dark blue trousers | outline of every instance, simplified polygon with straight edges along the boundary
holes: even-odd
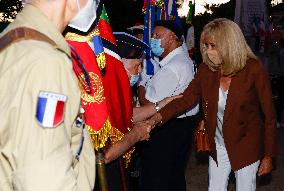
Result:
[[[140,191],[186,191],[185,171],[189,152],[192,141],[192,137],[195,127],[196,129],[198,118],[197,120],[197,116],[189,116],[191,117],[180,118],[182,119],[177,118],[171,119],[167,123],[160,127],[156,127],[152,130],[150,140],[146,143],[142,153],[141,163],[142,163],[140,186]]]

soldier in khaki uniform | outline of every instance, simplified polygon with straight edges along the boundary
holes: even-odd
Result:
[[[90,137],[85,129],[75,126],[75,121],[80,105],[80,91],[78,87],[78,81],[72,70],[72,63],[67,55],[70,55],[70,49],[61,33],[70,21],[75,25],[78,19],[84,19],[86,30],[94,19],[95,13],[90,14],[88,19],[81,17],[81,12],[91,9],[83,9],[84,6],[93,7],[94,0],[47,0],[31,0],[17,17],[0,36],[1,37],[13,29],[25,26],[40,32],[52,39],[62,51],[56,49],[48,43],[34,40],[23,40],[12,44],[0,52],[0,162],[0,191],[7,191],[89,191],[93,189],[95,181],[95,156]],[[81,156],[75,158],[76,154]]]

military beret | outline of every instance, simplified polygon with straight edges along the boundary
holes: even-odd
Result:
[[[155,26],[161,26],[166,28],[173,32],[177,37],[178,39],[182,39],[181,38],[183,34],[183,29],[174,23],[174,21],[170,20],[159,20],[154,22]]]
[[[150,47],[145,43],[137,38],[127,33],[123,32],[113,32],[114,35],[118,44],[118,50],[120,57],[130,59],[137,59],[141,58],[144,54],[144,50]]]

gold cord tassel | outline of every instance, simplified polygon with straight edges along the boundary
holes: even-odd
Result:
[[[110,122],[109,117],[105,122],[103,127],[102,129],[98,131],[94,131],[93,129],[86,125],[87,128],[93,142],[95,150],[97,150],[97,151],[105,146],[111,134],[112,130],[112,126]]]
[[[98,66],[100,70],[104,69],[106,64],[106,60],[104,52],[101,53],[96,56],[96,61],[97,59]]]

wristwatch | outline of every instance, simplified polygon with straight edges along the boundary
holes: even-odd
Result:
[[[161,109],[160,108],[157,101],[156,103],[155,101],[154,105],[157,112]]]

